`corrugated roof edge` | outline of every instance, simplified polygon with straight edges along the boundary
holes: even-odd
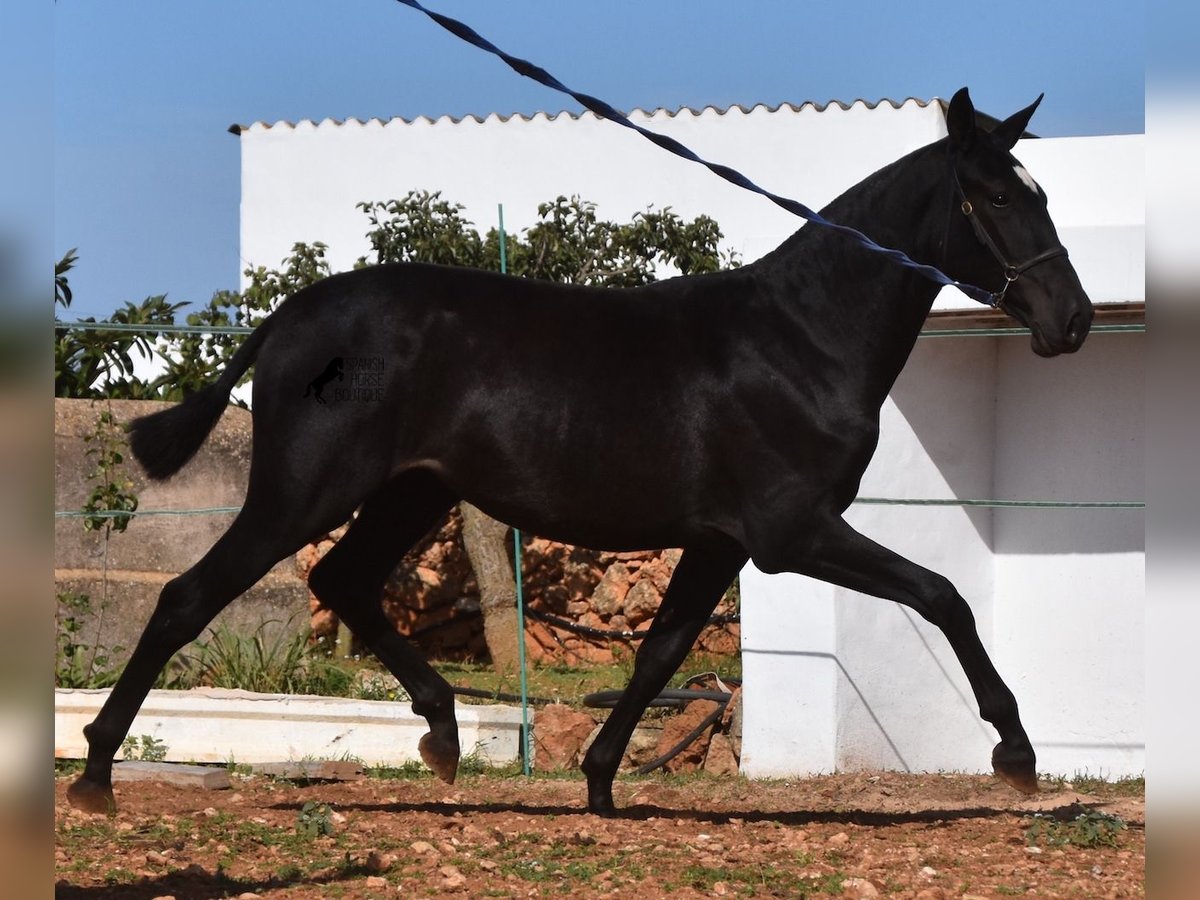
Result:
[[[386,125],[395,122],[410,124],[421,122],[432,124],[446,123],[455,124],[470,120],[481,124],[493,117],[503,123],[513,119],[528,122],[540,119],[553,121],[563,116],[573,119],[599,118],[589,111],[578,113],[561,111],[553,113],[539,112],[530,115],[515,113],[504,115],[490,113],[482,117],[472,114],[460,117],[445,115],[435,118],[422,115],[412,119],[397,116],[385,120],[374,116],[366,121],[353,117],[345,119],[326,118],[318,122],[306,118],[298,121],[281,120],[273,123],[255,121],[250,125],[232,124],[228,130],[231,134],[238,135],[256,126],[266,129],[284,127],[293,129],[300,125],[340,127],[349,124],[366,125],[372,123]],[[845,111],[860,104],[870,110],[886,104],[897,110],[911,102],[922,108],[936,104],[945,111],[945,102],[938,98],[931,100],[909,97],[899,102],[887,97],[874,102],[859,98],[852,101],[831,100],[825,103],[807,101],[797,104],[785,101],[774,105],[759,103],[748,106],[741,104],[719,107],[709,105],[699,109],[688,106],[671,109],[659,107],[649,111],[637,107],[626,114],[631,116],[640,114],[651,118],[663,114],[670,119],[686,112],[698,116],[708,113],[724,115],[735,109],[746,115],[760,109],[773,113],[785,108],[797,113],[808,107],[820,113],[833,106]]]

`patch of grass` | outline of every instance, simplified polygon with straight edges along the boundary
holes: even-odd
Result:
[[[834,895],[840,895],[843,891],[843,886],[847,876],[842,873],[835,872],[821,877],[817,882],[815,887],[818,892]]]
[[[1120,796],[1140,796],[1145,794],[1145,776],[1122,776],[1112,781],[1102,776],[1091,776],[1086,774],[1075,776],[1072,780],[1077,790],[1085,793],[1102,794],[1114,794]]]
[[[399,766],[380,765],[363,767],[366,777],[383,780],[417,780],[432,777],[430,770],[421,762],[414,760],[410,760]]]
[[[1126,824],[1120,817],[1100,812],[1087,812],[1067,821],[1062,821],[1040,814],[1035,814],[1026,832],[1026,842],[1030,845],[1062,847],[1068,845],[1088,849],[1102,846],[1111,847],[1120,847],[1119,833],[1126,829]]]
[[[299,880],[303,877],[304,873],[302,869],[297,865],[293,863],[287,863],[277,868],[275,872],[275,878],[282,882],[291,882]]]
[[[757,896],[764,893],[770,896],[807,897],[814,893],[840,894],[846,876],[840,873],[818,876],[796,872],[766,863],[756,865],[720,866],[690,865],[683,868],[679,877],[665,883],[668,890],[677,891],[689,888],[710,895],[718,883],[722,883],[735,894]]]
[[[73,776],[81,774],[85,767],[86,761],[82,759],[60,759],[56,758],[54,762],[55,777]]]
[[[136,880],[137,876],[135,873],[122,867],[115,867],[106,871],[103,875],[104,882],[109,885],[128,884]]]
[[[1100,774],[1094,775],[1086,772],[1077,772],[1069,778],[1065,776],[1045,774],[1039,776],[1040,780],[1047,782],[1056,790],[1075,790],[1083,793],[1110,796],[1134,797],[1145,795],[1145,776],[1120,776],[1114,779]]]
[[[587,693],[623,688],[628,678],[618,665],[577,667],[562,665],[536,666],[527,669],[527,688],[529,696],[577,705]],[[519,695],[520,691],[519,675],[515,673],[497,673],[488,663],[456,662],[434,662],[435,669],[452,685],[497,694]],[[461,697],[462,702],[490,702],[482,699]]]

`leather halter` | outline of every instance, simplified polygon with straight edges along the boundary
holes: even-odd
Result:
[[[950,168],[961,212],[967,217],[977,238],[989,251],[1002,268],[1005,280],[1004,285],[997,291],[992,291],[990,295],[990,305],[994,308],[1004,310],[1004,299],[1009,286],[1016,281],[1023,273],[1040,264],[1059,257],[1067,257],[1068,251],[1061,244],[1040,253],[1024,262],[1016,263],[1009,262],[975,212],[973,204],[967,198],[958,176],[957,169],[952,160]]]

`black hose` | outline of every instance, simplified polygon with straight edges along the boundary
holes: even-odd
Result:
[[[601,638],[608,638],[632,641],[642,639],[649,633],[649,629],[633,630],[622,630],[602,629],[581,625],[570,620],[526,606],[525,615],[580,635]],[[739,613],[710,616],[707,625],[722,625],[741,621]]]
[[[671,707],[681,709],[694,700],[702,699],[715,701],[723,704],[728,702],[732,696],[729,692],[719,691],[707,691],[683,689],[665,689],[649,703],[648,707]],[[586,706],[593,708],[613,708],[624,692],[620,690],[608,690],[585,695],[582,702]]]
[[[717,722],[724,713],[733,695],[729,692],[720,690],[695,690],[684,688],[664,690],[647,705],[651,707],[675,707],[681,709],[694,700],[713,700],[719,705],[680,741],[659,757],[635,769],[633,774],[642,775],[661,767],[682,752]],[[582,699],[585,706],[596,708],[612,708],[620,698],[623,691],[610,690],[588,694]],[[694,676],[685,682],[687,684],[703,676]],[[737,687],[741,683],[730,678],[729,682]]]
[[[726,695],[726,701],[720,704],[699,724],[681,740],[663,755],[635,769],[633,774],[640,775],[646,774],[664,765],[685,749],[719,719],[725,710],[729,695]]]

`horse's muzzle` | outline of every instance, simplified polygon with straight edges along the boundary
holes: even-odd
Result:
[[[1074,353],[1081,348],[1090,330],[1094,315],[1094,310],[1090,303],[1071,315],[1059,335],[1050,334],[1036,324],[1030,324],[1032,349],[1038,356],[1051,357],[1066,353]]]

